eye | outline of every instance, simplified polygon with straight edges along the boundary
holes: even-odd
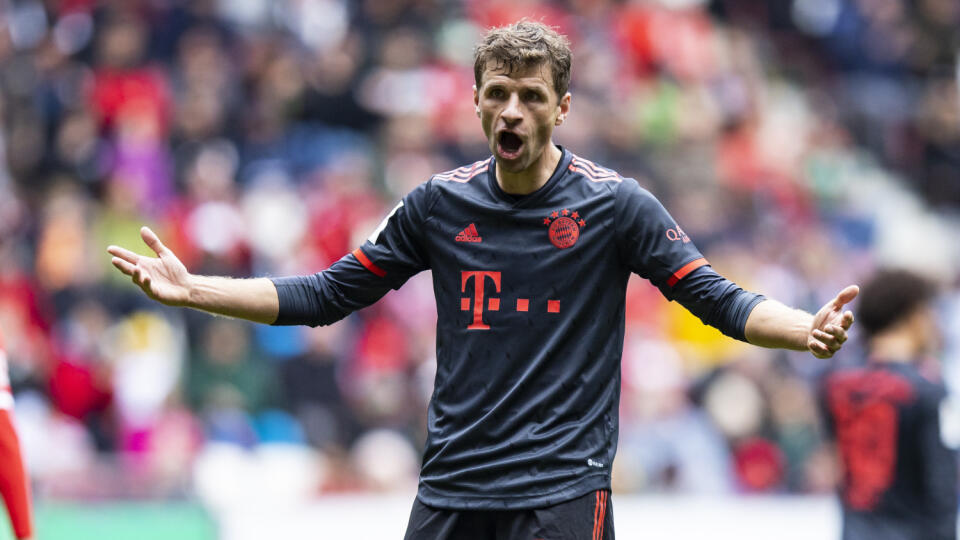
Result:
[[[535,91],[527,91],[524,96],[525,100],[529,101],[533,101],[537,102],[542,101],[542,95]]]
[[[494,88],[489,90],[488,95],[489,97],[497,99],[504,98],[505,94],[504,90],[501,88]]]

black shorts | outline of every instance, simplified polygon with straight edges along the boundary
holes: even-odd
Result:
[[[613,514],[608,490],[599,490],[569,501],[548,507],[522,510],[453,510],[437,508],[425,505],[418,498],[414,503],[404,540],[614,540]]]

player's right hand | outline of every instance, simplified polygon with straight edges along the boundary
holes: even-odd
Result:
[[[855,320],[852,311],[842,309],[855,299],[859,292],[859,286],[851,285],[842,290],[835,298],[823,306],[814,316],[807,342],[807,348],[815,357],[823,359],[830,358],[841,348],[848,338],[847,332]]]
[[[140,231],[142,240],[157,254],[157,258],[139,255],[122,247],[111,245],[106,249],[113,257],[111,262],[118,270],[131,277],[133,282],[137,285],[151,298],[167,305],[176,306],[188,305],[192,276],[175,254],[164,245],[150,228],[143,226]]]

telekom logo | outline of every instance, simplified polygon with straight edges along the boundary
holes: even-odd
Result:
[[[473,319],[466,329],[477,330],[485,330],[490,329],[489,325],[484,323],[483,318],[484,308],[489,311],[500,311],[501,297],[485,297],[485,289],[488,278],[492,281],[495,288],[495,293],[501,293],[501,271],[461,271],[461,293],[468,293],[468,283],[473,280],[473,297],[461,297],[461,311],[470,311],[472,302]],[[529,298],[516,298],[516,311],[526,313],[529,309]],[[560,313],[560,300],[547,300],[547,313]]]
[[[484,296],[485,282],[488,277],[493,281],[497,293],[501,292],[501,272],[497,271],[462,271],[462,279],[461,292],[467,292],[467,284],[472,278],[474,282],[473,315],[473,322],[466,328],[471,329],[490,329],[489,325],[485,324],[482,319],[484,304]],[[489,310],[494,311],[499,311],[500,298],[489,298]],[[470,298],[461,298],[461,310],[467,311],[469,308]]]

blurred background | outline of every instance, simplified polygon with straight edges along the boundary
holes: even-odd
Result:
[[[116,243],[146,253],[137,230],[149,224],[194,273],[269,276],[317,272],[359,245],[401,196],[431,175],[489,155],[472,103],[472,47],[486,28],[526,17],[558,26],[573,41],[572,113],[555,138],[573,151],[636,179],[658,196],[718,271],[746,287],[813,312],[843,287],[883,264],[911,267],[941,282],[942,353],[925,368],[960,390],[960,95],[960,4],[954,0],[487,0],[0,0],[0,328],[6,337],[17,419],[37,502],[37,538],[266,538],[282,514],[287,538],[321,538],[350,520],[356,538],[400,538],[413,497],[434,371],[435,308],[429,274],[420,275],[373,306],[327,328],[271,328],[153,304],[110,264],[105,246]],[[681,538],[683,519],[711,526],[726,518],[742,528],[737,538],[834,538],[837,519],[831,496],[837,471],[824,442],[815,399],[817,378],[831,363],[857,362],[861,351],[854,338],[834,361],[743,346],[708,328],[637,277],[629,289],[619,452],[614,473],[619,534],[628,539],[638,515],[676,528],[669,534],[646,521],[645,538]],[[369,533],[371,508],[390,526]],[[775,515],[770,532],[750,534]]]

